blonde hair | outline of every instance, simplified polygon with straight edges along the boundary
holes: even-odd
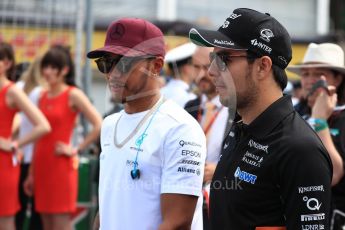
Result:
[[[41,74],[41,67],[40,69],[41,63],[41,57],[37,57],[30,65],[26,71],[22,74],[20,78],[24,83],[24,87],[23,89],[25,93],[29,94],[36,86],[40,86],[44,87],[46,84],[46,83],[42,75]]]

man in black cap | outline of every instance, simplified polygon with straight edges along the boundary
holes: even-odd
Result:
[[[228,229],[244,230],[255,229],[329,229],[330,195],[330,187],[332,176],[332,164],[328,154],[317,135],[305,121],[294,110],[290,98],[283,96],[282,92],[288,82],[285,70],[292,57],[290,36],[284,27],[273,17],[253,10],[240,8],[235,10],[217,31],[191,29],[189,36],[194,43],[203,46],[215,47],[210,55],[211,63],[209,71],[219,93],[222,104],[232,109],[236,108],[240,119],[236,120],[232,128],[224,141],[222,155],[218,164],[211,184],[210,207],[210,215],[212,227],[217,230]]]

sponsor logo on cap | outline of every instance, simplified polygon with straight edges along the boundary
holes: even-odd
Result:
[[[222,40],[214,39],[214,43],[216,44],[225,45],[234,46],[235,44],[234,43],[230,41],[226,41]]]
[[[262,50],[270,54],[272,50],[273,49],[268,46],[262,43],[257,41],[257,39],[253,39],[252,41],[251,39],[251,44],[255,47],[257,47]]]
[[[287,66],[288,63],[286,59],[284,59],[286,58],[282,56],[278,56],[278,59],[285,63]]]
[[[115,39],[119,39],[122,38],[125,33],[125,28],[123,24],[119,23],[117,23],[113,28],[110,34],[110,36],[111,38],[117,40]]]
[[[227,28],[229,26],[230,22],[226,20],[223,24],[222,27],[223,28]]]
[[[239,14],[233,13],[228,17],[231,19],[235,19],[243,15]]]
[[[267,42],[270,42],[270,40],[273,36],[274,38],[274,36],[273,32],[269,29],[262,29],[260,32],[260,38]]]

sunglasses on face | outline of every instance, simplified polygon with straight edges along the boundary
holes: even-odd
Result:
[[[232,59],[237,58],[242,58],[253,59],[258,58],[253,55],[248,55],[250,54],[244,55],[231,55],[227,53],[218,52],[220,53],[214,52],[210,52],[209,56],[210,60],[210,63],[212,63],[215,59],[217,67],[220,71],[224,71],[227,69],[228,63],[231,63]]]
[[[155,56],[150,56],[145,56],[133,57],[119,56],[115,57],[107,56],[96,59],[95,61],[100,72],[106,74],[110,73],[114,66],[120,73],[124,74],[129,72],[133,66],[133,64],[139,61],[139,60],[148,59],[153,59],[154,57]]]

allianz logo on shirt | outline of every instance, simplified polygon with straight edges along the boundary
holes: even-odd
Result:
[[[241,171],[240,167],[237,167],[237,168],[234,174],[234,177],[236,177],[243,181],[253,184],[255,184],[256,178],[257,180],[257,176],[244,171]]]

